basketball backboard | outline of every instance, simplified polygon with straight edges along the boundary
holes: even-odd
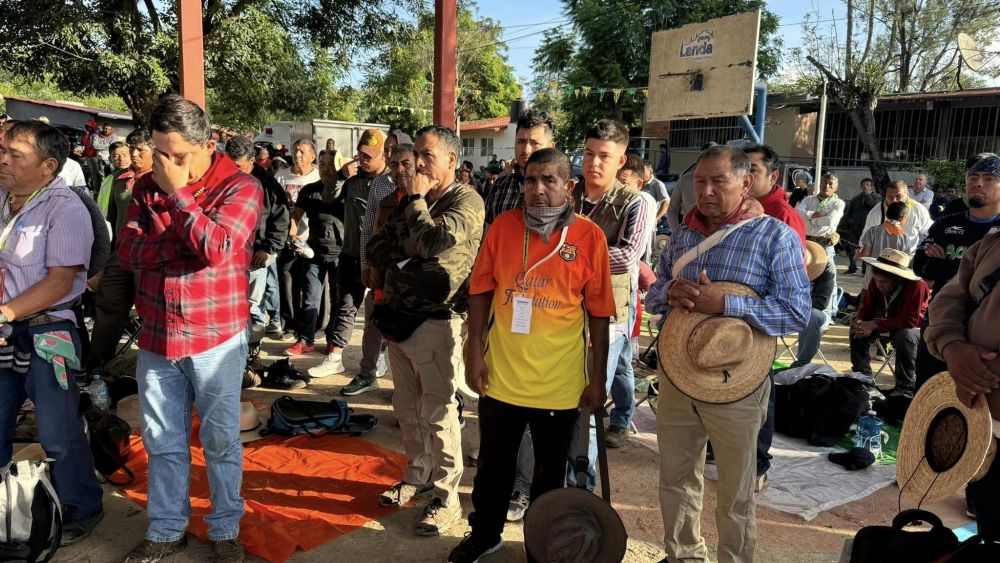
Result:
[[[650,60],[649,94],[647,104],[647,121],[662,121],[750,114],[753,102],[753,88],[755,80],[760,20],[760,11],[729,16],[653,33]]]

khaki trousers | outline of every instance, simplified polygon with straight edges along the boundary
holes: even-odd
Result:
[[[457,506],[459,501],[457,491],[463,470],[461,447],[461,433],[458,417],[458,404],[455,397],[457,378],[464,377],[463,345],[465,336],[465,322],[461,319],[440,320],[428,319],[403,343],[389,343],[388,352],[394,383],[393,407],[401,428],[404,450],[409,462],[403,479],[408,483],[415,484],[433,483],[435,489],[434,494],[446,506]]]
[[[716,520],[719,535],[718,558],[719,563],[749,563],[753,562],[756,543],[755,526],[755,508],[756,448],[758,432],[765,422],[771,382],[767,380],[755,392],[735,403],[716,405],[693,400],[682,393],[663,376],[657,418],[658,441],[660,456],[660,503],[664,526],[664,542],[666,554],[670,561],[709,562],[708,551],[700,530],[704,482],[704,470],[707,440],[711,439],[719,475]]]

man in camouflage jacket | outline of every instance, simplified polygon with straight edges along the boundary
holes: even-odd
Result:
[[[463,518],[457,491],[463,468],[456,387],[464,377],[462,350],[465,337],[465,318],[469,303],[469,276],[480,245],[485,215],[483,200],[472,187],[454,181],[461,143],[452,130],[441,126],[429,126],[418,131],[415,145],[417,173],[386,224],[370,237],[366,254],[368,263],[386,272],[382,297],[373,314],[375,324],[390,343],[388,351],[395,387],[393,407],[401,428],[408,465],[402,480],[378,498],[384,506],[399,506],[418,496],[431,496],[415,529],[417,535],[434,536]]]

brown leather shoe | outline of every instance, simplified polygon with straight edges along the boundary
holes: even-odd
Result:
[[[131,550],[124,560],[124,563],[157,563],[174,555],[183,552],[187,546],[187,539],[185,535],[173,542],[157,542],[149,540],[145,540],[140,544]]]

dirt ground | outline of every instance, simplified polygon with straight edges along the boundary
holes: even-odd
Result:
[[[865,525],[889,523],[897,511],[898,489],[892,485],[868,497],[822,513],[810,522],[797,516],[761,507],[757,513],[758,539],[757,561],[786,563],[839,562],[844,541]],[[464,522],[438,538],[419,538],[411,530],[420,512],[420,507],[409,507],[309,552],[296,552],[290,562],[365,561],[441,562],[469,529]],[[663,530],[658,501],[658,455],[646,448],[631,442],[623,448],[609,451],[613,504],[622,517],[629,535],[626,563],[653,562],[662,560],[661,539]],[[105,488],[106,516],[91,538],[78,545],[60,550],[55,561],[102,562],[120,561],[134,544],[142,539],[146,523],[144,508],[120,496],[113,488]],[[380,417],[380,428],[366,439],[387,448],[401,451],[401,441],[390,403],[392,383],[390,376],[380,380],[381,389],[352,398],[351,406],[360,412],[374,412]],[[847,327],[837,325],[824,336],[823,351],[837,370],[850,368]],[[519,523],[506,525],[503,550],[483,560],[493,563],[523,562],[523,526]],[[706,480],[702,532],[711,548],[718,539],[713,517],[716,500],[715,482]],[[927,507],[939,514],[948,526],[955,527],[968,523],[961,497],[956,496],[940,504]],[[350,377],[331,375],[294,394],[318,398],[333,398]],[[208,560],[209,546],[191,537],[188,550],[170,561],[197,562]],[[466,455],[478,446],[477,420],[473,409],[465,412],[468,423],[463,433],[463,447]],[[356,373],[359,357],[361,322],[344,359],[350,375]],[[461,499],[467,514],[471,509],[470,495],[475,468],[467,468],[462,480]],[[276,360],[281,350],[292,343],[267,339],[264,346],[266,364]],[[245,396],[260,401],[270,401],[286,392],[256,389],[245,392]],[[855,295],[861,277],[844,275],[844,265],[840,266],[840,286]],[[319,354],[295,360],[296,366],[303,370],[322,361]],[[247,561],[261,561],[250,556]]]

